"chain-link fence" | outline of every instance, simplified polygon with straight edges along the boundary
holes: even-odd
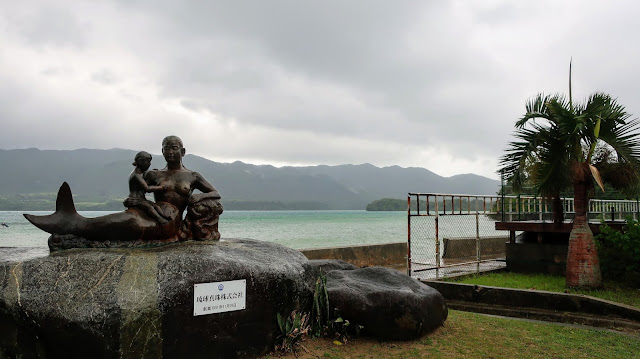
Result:
[[[505,267],[506,243],[509,239],[509,231],[495,230],[495,222],[500,221],[552,221],[552,207],[547,199],[534,196],[467,195],[424,193],[408,193],[408,275],[420,278],[434,278],[464,274]],[[640,203],[636,200],[591,199],[589,206],[589,216],[594,219],[615,220],[623,220],[627,217],[639,218]],[[562,205],[566,220],[573,218],[574,204],[573,198],[562,198]]]
[[[505,244],[509,239],[508,232],[495,230],[495,223],[498,218],[499,196],[481,196],[415,193],[410,193],[408,200],[409,205],[408,232],[409,248],[408,275],[420,278],[434,278],[469,273],[498,268],[505,267]]]

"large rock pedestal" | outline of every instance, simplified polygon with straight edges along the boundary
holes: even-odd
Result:
[[[277,334],[276,312],[286,315],[295,309],[309,311],[314,279],[305,257],[298,251],[266,242],[236,239],[217,242],[184,242],[153,249],[75,249],[29,259],[0,252],[0,357],[93,358],[229,358],[262,353],[270,349]],[[222,313],[194,316],[194,284],[234,280],[246,279],[246,309]]]
[[[330,306],[339,312],[340,316],[354,324],[362,325],[365,333],[384,340],[405,340],[418,338],[442,325],[448,316],[448,311],[444,298],[438,291],[419,281],[392,269],[379,267],[368,267],[354,270],[334,270],[327,273],[327,289]]]

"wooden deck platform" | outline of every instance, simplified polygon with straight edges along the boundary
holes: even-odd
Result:
[[[495,222],[495,230],[506,230],[510,231],[510,243],[515,243],[515,232],[518,231],[538,233],[540,236],[544,233],[570,233],[573,225],[569,220],[562,223],[556,223],[548,221],[533,220],[531,221],[515,221]],[[614,229],[621,230],[626,223],[626,221],[605,221],[606,224]],[[589,224],[594,235],[600,233],[600,227],[602,224],[599,220],[588,223]]]

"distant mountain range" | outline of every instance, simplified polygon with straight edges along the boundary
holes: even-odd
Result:
[[[221,192],[225,208],[234,209],[363,209],[368,203],[381,198],[406,198],[408,192],[421,192],[467,194],[495,194],[499,189],[499,181],[472,174],[443,177],[423,168],[404,168],[396,166],[379,168],[370,164],[329,166],[285,167],[278,168],[268,165],[252,165],[237,161],[233,163],[217,163],[192,154],[184,157],[184,167],[199,172]],[[0,150],[0,195],[9,195],[43,193],[55,193],[64,180],[69,183],[74,194],[78,196],[96,196],[110,198],[125,198],[128,193],[128,176],[133,168],[132,163],[136,151],[121,149],[102,150],[84,149],[62,151],[54,150],[31,149]],[[161,155],[153,155],[152,168],[164,168],[164,161]]]

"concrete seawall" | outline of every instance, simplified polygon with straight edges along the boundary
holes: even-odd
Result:
[[[309,259],[340,259],[353,264],[359,267],[374,266],[383,266],[402,270],[406,268],[407,242],[400,242],[398,243],[374,244],[373,245],[357,246],[334,247],[326,248],[304,249],[299,250]]]
[[[450,309],[497,315],[556,322],[561,322],[611,328],[628,328],[636,331],[640,329],[640,309],[635,307],[605,300],[584,295],[561,293],[533,290],[516,289],[447,282],[434,280],[425,280],[423,282],[439,291],[445,298]]]
[[[456,238],[445,238],[443,240],[444,249],[443,254],[443,258],[447,259],[456,258],[467,258],[476,256],[476,237]],[[505,255],[505,243],[509,241],[509,236],[493,236],[491,237],[480,237],[479,242],[482,255]]]

